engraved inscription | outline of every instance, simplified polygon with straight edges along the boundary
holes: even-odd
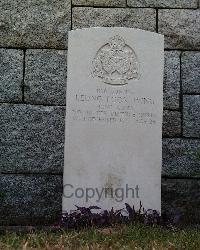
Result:
[[[128,84],[128,81],[132,79],[139,79],[139,63],[136,55],[134,51],[130,46],[126,44],[124,39],[117,35],[111,38],[110,38],[109,42],[104,45],[100,48],[96,54],[92,63],[92,73],[93,77],[100,78],[104,83],[112,85],[123,85]]]
[[[111,124],[114,123],[122,123],[133,122],[137,124],[148,126],[152,126],[156,124],[157,117],[155,112],[153,112],[156,104],[154,98],[147,96],[138,96],[131,90],[126,88],[120,89],[113,89],[108,90],[107,88],[97,88],[96,93],[92,94],[80,93],[75,94],[75,101],[76,105],[72,109],[72,118],[74,121],[85,122],[95,122]],[[138,107],[140,107],[140,111],[138,111]]]

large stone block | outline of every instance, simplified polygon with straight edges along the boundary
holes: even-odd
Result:
[[[61,216],[62,194],[62,176],[52,175],[2,175],[0,173],[0,224],[7,225],[45,225],[45,224],[58,222]]]
[[[80,6],[78,5],[85,6],[100,6],[117,7],[125,7],[126,5],[126,0],[72,0],[72,4],[75,5]]]
[[[20,0],[15,1],[11,0],[1,1],[0,6],[0,46],[9,47],[9,46],[13,47],[56,48],[66,48],[67,44],[67,33],[71,26],[71,0],[59,0],[61,1],[54,0],[50,1],[46,0],[41,1],[39,0],[34,0],[30,1]]]
[[[153,7],[170,8],[197,8],[198,4],[197,0],[189,0],[191,1],[185,0],[175,0],[177,1],[171,0],[127,0],[127,2],[128,6],[135,7]]]
[[[166,212],[175,211],[180,212],[182,215],[182,219],[181,217],[182,222],[189,223],[199,224],[200,222],[200,197],[199,193],[200,187],[200,180],[198,179],[163,179],[162,184],[162,212]]]
[[[156,31],[156,11],[153,9],[139,9],[117,8],[94,8],[90,7],[86,8],[82,7],[73,8],[73,12],[72,21],[74,29],[78,28],[91,27],[99,26],[106,27],[116,27],[114,26],[120,27],[122,26],[127,27],[138,28],[151,31]]]
[[[190,51],[186,52],[183,52],[182,55],[182,85],[183,93],[195,93],[200,94],[200,52],[194,51],[188,52]]]
[[[183,96],[183,135],[186,137],[196,137],[200,138],[200,95],[193,95],[195,96],[189,95],[190,96],[185,95],[187,96]]]
[[[22,91],[21,86],[22,88],[23,74],[23,51],[21,50],[7,49],[0,49],[0,102],[17,102],[22,101]]]
[[[0,134],[1,141],[0,148],[0,173],[35,173],[33,172],[42,173],[62,173],[64,152],[64,123],[65,107],[59,107],[37,106],[18,104],[14,105],[8,104],[2,104],[0,107],[0,115],[1,119]]]
[[[178,139],[163,139],[163,165],[162,172],[163,176],[172,177],[200,177],[200,140],[196,139],[197,140],[191,139],[182,139],[176,138]]]
[[[27,50],[26,57],[25,80],[25,95],[24,93],[26,103],[47,104],[61,105],[65,105],[66,86],[67,80],[67,51],[63,50],[40,50]]]
[[[163,124],[163,136],[166,137],[174,137],[181,136],[181,113],[177,111],[164,111]]]
[[[169,10],[170,9],[166,10],[163,9],[158,11],[158,29],[159,33],[165,35],[165,46],[166,48],[175,49],[200,49],[199,35],[200,25],[199,19],[200,17],[200,10],[173,9]]]
[[[178,109],[179,107],[180,86],[180,52],[176,51],[165,51],[165,61],[164,80],[164,88],[163,86],[164,95],[163,99],[164,103],[164,108],[169,109]]]

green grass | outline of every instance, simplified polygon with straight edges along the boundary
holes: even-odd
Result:
[[[51,249],[79,249],[83,250],[87,249],[89,250],[102,249],[149,249],[153,250],[176,249],[184,249],[188,250],[192,249],[196,250],[200,249],[200,229],[195,228],[169,229],[158,227],[149,227],[141,225],[129,225],[125,226],[117,226],[113,228],[95,229],[91,229],[79,231],[60,231],[56,232],[44,231],[39,231],[21,234],[11,233],[8,232],[4,234],[0,235],[0,249],[6,250],[9,249]]]

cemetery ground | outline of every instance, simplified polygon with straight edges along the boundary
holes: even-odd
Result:
[[[38,230],[28,229],[31,231],[18,233],[2,231],[0,235],[0,249],[6,250],[13,249],[54,249],[86,249],[90,250],[101,249],[149,249],[153,250],[176,249],[180,249],[195,250],[200,249],[200,228],[198,227],[190,226],[178,228],[173,227],[169,228],[165,228],[156,226],[152,227],[139,224],[131,224],[127,225],[122,225],[109,228],[103,228],[99,229],[95,228],[78,231],[72,230],[63,230],[56,231],[44,230]]]

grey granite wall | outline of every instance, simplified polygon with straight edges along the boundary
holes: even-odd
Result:
[[[65,99],[66,83],[67,32],[71,29],[96,26],[118,26],[133,27],[165,34],[164,118],[163,129],[163,162],[162,199],[163,209],[176,208],[187,214],[190,221],[200,222],[200,45],[199,41],[200,25],[200,12],[198,0],[75,0],[42,0],[34,0],[30,1],[20,0],[2,0],[0,4],[0,114],[1,121],[0,128],[0,224],[19,225],[52,223],[60,217],[61,209],[64,134]]]

